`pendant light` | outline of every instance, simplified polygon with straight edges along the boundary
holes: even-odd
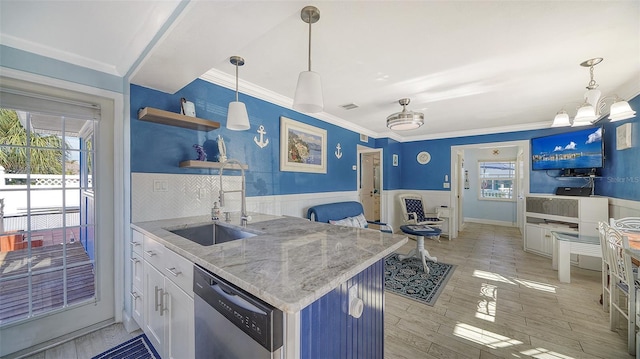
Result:
[[[424,124],[424,114],[407,110],[406,107],[410,102],[410,98],[405,98],[398,101],[403,108],[401,112],[395,113],[387,117],[387,127],[392,130],[396,131],[411,130],[416,129],[420,127]]]
[[[628,102],[617,96],[603,97],[601,91],[597,89],[598,85],[594,78],[594,67],[603,61],[603,58],[592,58],[581,63],[580,66],[589,68],[590,74],[590,81],[586,87],[587,91],[584,96],[584,103],[578,108],[577,113],[572,123],[569,122],[568,114],[563,110],[559,112],[553,120],[552,127],[570,126],[575,127],[592,125],[599,120],[602,115],[602,111],[606,106],[605,102],[611,100],[612,103],[609,109],[609,119],[611,122],[623,120],[631,118],[635,116],[636,112],[632,110]]]
[[[304,22],[309,24],[309,36],[308,59],[308,71],[304,71],[299,74],[296,90],[294,98],[293,108],[304,113],[315,113],[323,111],[323,99],[321,79],[318,73],[311,71],[311,24],[316,23],[320,18],[320,12],[315,6],[305,6],[301,12],[301,18]]]
[[[238,101],[238,67],[244,65],[244,59],[239,56],[232,56],[230,59],[231,64],[235,65],[236,69],[236,81],[235,100],[229,103],[226,126],[227,129],[237,131],[248,130],[250,126],[248,115],[245,104]]]

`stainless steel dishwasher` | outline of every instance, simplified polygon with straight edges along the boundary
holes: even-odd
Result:
[[[195,338],[195,352],[196,358],[208,359],[265,358],[281,358],[283,335],[283,313],[279,310],[229,283],[203,268],[196,265],[194,269],[194,278]]]

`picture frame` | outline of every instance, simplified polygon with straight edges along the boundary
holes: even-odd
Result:
[[[393,154],[392,157],[392,164],[395,168],[396,165],[397,167],[399,163],[399,159],[397,154]]]
[[[327,131],[323,129],[299,122],[282,116],[280,119],[280,171],[302,172],[327,174]]]

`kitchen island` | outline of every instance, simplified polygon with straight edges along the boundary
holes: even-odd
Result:
[[[169,231],[178,229],[214,223],[206,216],[136,223],[132,224],[132,228],[160,243],[165,247],[280,310],[285,314],[285,344],[283,357],[292,358],[325,355],[335,356],[338,352],[326,350],[335,347],[336,335],[341,337],[352,336],[346,329],[359,331],[360,342],[349,342],[358,339],[338,338],[347,341],[338,347],[339,356],[353,356],[353,350],[369,357],[382,357],[384,292],[384,258],[408,241],[405,236],[388,234],[372,230],[331,225],[313,222],[300,218],[252,214],[252,219],[244,230],[257,236],[210,246],[200,245]],[[348,315],[348,291],[355,286],[359,286],[355,293],[364,301],[364,311],[359,319]],[[239,226],[239,218],[232,218],[231,225]]]

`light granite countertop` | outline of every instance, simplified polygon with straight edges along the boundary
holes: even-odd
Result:
[[[161,243],[166,247],[281,310],[292,313],[298,312],[358,273],[390,254],[407,242],[407,236],[384,233],[375,230],[337,226],[309,221],[301,218],[251,213],[252,219],[243,230],[257,234],[257,236],[209,246],[202,246],[168,231],[214,222],[207,216],[202,216],[165,220],[133,223],[131,227]],[[239,226],[239,217],[233,217],[231,223],[219,222],[224,225]]]

